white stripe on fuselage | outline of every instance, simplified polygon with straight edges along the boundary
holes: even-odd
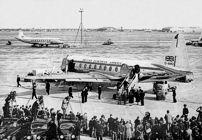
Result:
[[[118,59],[106,58],[96,57],[78,56],[73,55],[67,57],[67,60],[71,60],[73,59],[75,64],[75,68],[78,69],[87,70],[91,69],[96,71],[101,71],[105,73],[109,73],[113,75],[119,75],[122,65],[124,65],[124,64],[130,67],[132,67],[135,65],[139,65],[141,69],[141,72],[157,72],[161,71],[162,73],[162,70],[152,65],[151,63],[139,60],[132,60]]]

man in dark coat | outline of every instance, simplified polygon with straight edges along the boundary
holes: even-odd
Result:
[[[172,88],[173,96],[173,103],[176,103],[177,102],[176,97],[176,89],[177,87],[176,86]]]
[[[48,124],[48,130],[46,135],[47,139],[56,139],[57,137],[57,133],[56,133],[57,131],[57,127],[55,123],[54,124],[54,120],[51,120]]]
[[[92,137],[93,127],[93,122],[94,118],[92,118],[89,122],[89,136]]]
[[[139,91],[140,97],[141,105],[144,106],[144,98],[145,94],[141,88],[139,86]]]
[[[88,91],[88,87],[86,85],[84,95],[84,100],[85,98],[84,102],[87,102]]]
[[[101,91],[102,93],[101,85],[99,83],[98,90],[98,98],[100,101],[101,97]]]
[[[136,91],[135,89],[134,95],[136,99],[137,105],[139,105],[140,99],[140,94],[137,89]]]
[[[18,74],[17,76],[17,87],[21,86],[20,82],[20,78]]]
[[[50,84],[47,80],[46,84],[46,88],[45,86],[47,94],[49,95],[50,93]]]
[[[171,127],[171,131],[173,138],[173,140],[178,140],[179,138],[179,130],[180,132],[179,126],[178,126],[176,121],[173,121],[173,123]]]
[[[109,136],[111,136],[113,127],[113,124],[114,118],[112,118],[112,114],[110,114],[110,118],[108,118],[108,124]]]
[[[102,140],[103,136],[103,127],[100,122],[99,120],[96,126],[96,132],[97,140],[100,140],[98,139]]]
[[[188,117],[189,111],[187,107],[186,106],[188,105],[184,104],[183,112],[183,116],[184,116]]]
[[[86,88],[84,88],[81,93],[82,101],[83,104],[85,101],[85,91],[86,93],[85,89]]]
[[[70,85],[69,89],[68,93],[69,91],[69,96],[73,98],[72,91],[72,85],[71,87]]]
[[[32,96],[32,100],[34,96],[37,100],[36,91],[36,83],[35,82],[31,83],[33,84],[32,90],[33,88]]]

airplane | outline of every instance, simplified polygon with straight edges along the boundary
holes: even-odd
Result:
[[[102,82],[121,81],[130,80],[130,87],[132,87],[135,83],[144,82],[172,81],[177,82],[190,82],[194,80],[193,73],[189,64],[188,59],[187,50],[184,37],[182,34],[177,34],[174,38],[171,45],[168,53],[164,56],[162,63],[151,63],[143,61],[131,60],[118,59],[97,57],[78,56],[74,55],[68,55],[62,60],[61,69],[62,73],[55,73],[51,72],[50,74],[38,73],[33,76],[25,76],[24,79],[37,80],[50,80],[72,82],[97,82],[101,83]]]
[[[26,43],[33,44],[32,47],[36,47],[37,46],[42,47],[44,44],[47,48],[48,46],[49,45],[61,45],[61,43],[64,47],[64,42],[60,40],[62,39],[58,38],[49,38],[45,37],[47,38],[42,38],[28,37],[24,36],[23,32],[20,30],[19,33],[18,37],[15,37],[16,39],[22,42]]]
[[[199,37],[199,39],[192,39],[187,42],[186,45],[191,45],[198,46],[202,46],[202,31]]]

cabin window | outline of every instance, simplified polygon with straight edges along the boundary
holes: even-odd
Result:
[[[99,67],[100,71],[102,69],[102,65],[100,65]]]
[[[97,65],[94,65],[94,69],[96,69]]]
[[[108,69],[107,68],[107,66],[104,66],[104,70]]]
[[[83,67],[82,66],[81,62],[79,65],[79,68]]]
[[[89,69],[91,69],[91,63],[89,66]]]
[[[118,71],[118,67],[116,67],[115,69],[116,73]]]
[[[112,69],[111,65],[109,68],[109,71],[113,70]]]
[[[87,65],[87,64],[85,64],[84,67],[85,70]]]

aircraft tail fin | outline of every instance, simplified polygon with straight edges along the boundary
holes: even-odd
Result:
[[[165,55],[164,60],[164,65],[171,67],[174,67],[185,70],[190,70],[190,67],[188,59],[187,48],[185,43],[185,39],[183,35],[181,34],[176,34],[174,38],[171,47],[170,45],[170,49],[169,52]]]
[[[25,37],[22,30],[20,30],[18,36],[18,38],[24,38]]]

